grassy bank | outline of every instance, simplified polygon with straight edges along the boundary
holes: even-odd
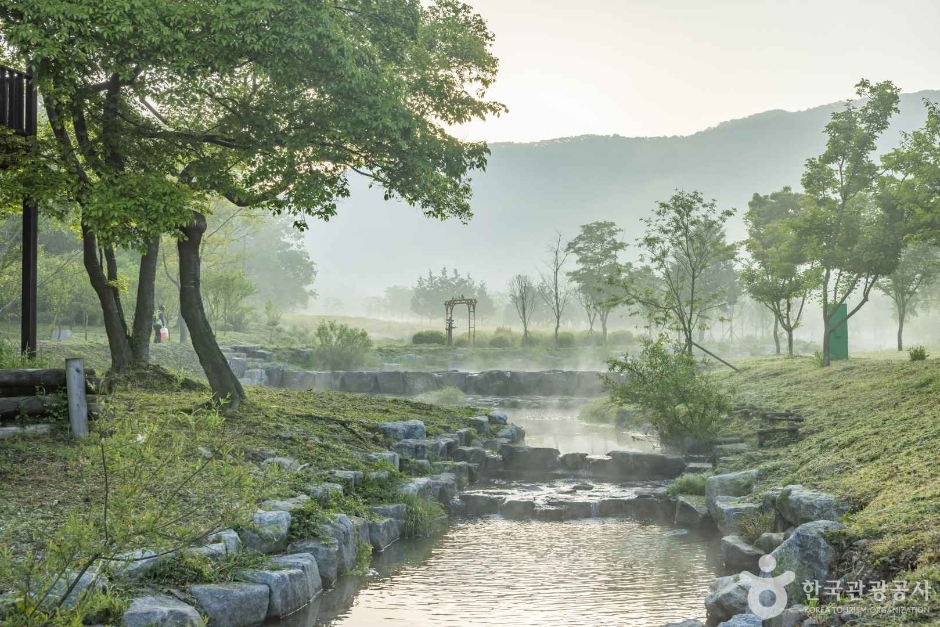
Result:
[[[733,458],[724,464],[729,470],[760,468],[759,490],[790,484],[800,484],[838,494],[852,502],[852,512],[847,518],[846,547],[863,558],[873,572],[889,578],[896,576],[931,580],[934,589],[940,588],[940,437],[940,359],[915,362],[870,357],[835,363],[829,368],[820,368],[812,358],[750,360],[742,363],[741,373],[717,375],[735,390],[735,399],[771,409],[791,409],[806,417],[800,441],[784,445],[770,446]],[[726,427],[727,434],[753,435],[757,421],[738,419]]]

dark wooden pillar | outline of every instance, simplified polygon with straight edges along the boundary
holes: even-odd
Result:
[[[23,204],[22,272],[21,342],[21,352],[31,358],[36,355],[37,345],[37,283],[38,279],[37,266],[38,238],[38,208],[35,202],[27,198]]]

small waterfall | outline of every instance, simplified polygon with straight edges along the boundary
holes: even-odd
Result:
[[[591,518],[595,518],[599,517],[599,513],[600,501],[593,501],[590,503],[591,507]]]

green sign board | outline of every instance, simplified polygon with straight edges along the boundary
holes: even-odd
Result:
[[[842,322],[832,333],[830,337],[830,357],[833,359],[848,359],[848,336],[847,309],[847,305],[843,303],[833,310],[829,318],[829,325],[832,326]]]

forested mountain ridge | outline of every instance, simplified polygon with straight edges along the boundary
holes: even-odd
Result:
[[[445,263],[500,289],[512,273],[536,271],[544,248],[556,229],[571,238],[580,224],[600,219],[613,220],[625,229],[625,240],[630,243],[643,231],[638,219],[647,214],[657,201],[665,199],[676,189],[699,190],[706,196],[742,212],[754,192],[768,193],[785,185],[798,187],[806,158],[819,154],[825,147],[824,129],[832,112],[844,106],[840,102],[797,112],[774,110],[723,123],[689,136],[630,138],[618,136],[584,136],[531,143],[493,143],[487,171],[474,174],[473,218],[468,225],[427,221],[417,210],[383,201],[380,192],[355,184],[352,196],[341,204],[338,217],[323,225],[315,225],[309,237],[313,256],[323,269],[320,286],[325,290],[349,287],[348,276],[358,275],[360,288],[374,292],[389,284],[411,284],[418,275]],[[924,98],[940,102],[940,91],[925,91],[901,95],[900,110],[880,142],[880,152],[896,146],[903,132],[916,129],[925,122]],[[742,236],[740,218],[734,218],[731,237]],[[381,263],[390,258],[396,259],[395,265]]]

